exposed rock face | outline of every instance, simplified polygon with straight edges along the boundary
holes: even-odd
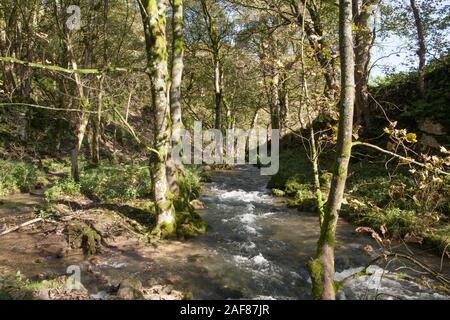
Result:
[[[444,135],[447,133],[444,126],[442,124],[434,122],[434,121],[428,118],[421,123],[419,123],[419,129],[423,132],[431,135],[435,135],[439,136]]]

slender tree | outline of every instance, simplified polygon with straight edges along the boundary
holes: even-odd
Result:
[[[217,19],[211,12],[210,5],[207,0],[201,0],[202,12],[208,35],[209,41],[209,45],[212,56],[214,73],[214,94],[215,116],[215,129],[221,129],[222,122],[221,118],[223,101],[223,87],[224,77],[222,60],[221,53],[221,41],[222,36],[218,30]]]
[[[185,45],[183,30],[184,30],[184,23],[183,0],[173,0],[172,5],[172,29],[173,33],[172,42],[172,55],[171,74],[170,103],[171,125],[172,133],[175,133],[174,137],[177,138],[172,142],[176,144],[180,143],[180,131],[183,127],[182,116],[182,98],[181,94],[184,65],[184,61],[183,61]],[[167,178],[171,192],[175,194],[178,193],[177,177],[183,169],[181,164],[176,165],[169,154],[169,159],[167,167]]]
[[[355,112],[355,120],[357,124],[366,126],[370,125],[369,93],[368,82],[369,75],[368,73],[370,58],[370,53],[374,43],[375,33],[371,28],[371,24],[374,25],[374,16],[380,0],[353,0],[353,10],[355,29],[355,75],[356,89]]]
[[[184,57],[184,36],[183,32],[184,28],[183,0],[173,0],[173,8],[172,27],[173,29],[172,60],[171,79],[172,81],[170,93],[170,106],[172,127],[173,131],[179,130],[183,127],[182,116],[182,106],[181,95],[182,81],[184,66],[183,55]]]
[[[425,93],[425,77],[426,55],[426,48],[424,32],[423,28],[422,19],[417,5],[415,0],[410,0],[411,8],[413,12],[415,24],[417,32],[418,47],[417,54],[419,58],[418,79],[418,89],[421,96]]]
[[[354,71],[355,67],[352,30],[353,30],[352,0],[340,0],[339,5],[339,33],[340,49],[341,71],[341,92],[340,119],[338,133],[338,142],[332,182],[327,204],[325,209],[323,221],[321,227],[316,256],[314,260],[310,261],[309,266],[312,280],[313,292],[314,298],[329,300],[335,299],[334,277],[334,253],[336,230],[339,214],[343,199],[352,147],[352,140],[355,94],[355,76]]]

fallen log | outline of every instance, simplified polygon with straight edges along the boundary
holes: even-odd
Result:
[[[43,219],[41,218],[38,218],[31,220],[14,227],[6,230],[0,233],[0,236],[5,235],[12,232],[16,231],[22,228],[38,222],[43,221]]]

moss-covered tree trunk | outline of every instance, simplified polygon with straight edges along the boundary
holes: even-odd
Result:
[[[142,2],[141,11],[144,28],[146,43],[148,73],[151,84],[152,106],[152,127],[154,128],[153,139],[153,148],[155,152],[151,153],[150,167],[152,182],[152,191],[156,207],[157,217],[157,231],[161,231],[165,235],[169,235],[174,231],[175,219],[173,206],[169,196],[169,188],[166,173],[166,162],[170,146],[170,130],[169,126],[170,114],[170,108],[168,98],[168,80],[169,76],[168,67],[168,56],[166,32],[166,20],[168,0],[145,0],[140,2]]]
[[[273,75],[269,80],[268,87],[268,92],[269,106],[271,118],[271,125],[272,129],[280,129],[280,101],[279,92],[280,78],[278,72],[279,71],[275,71]]]
[[[370,60],[370,53],[373,46],[374,38],[374,33],[370,28],[370,24],[379,3],[379,0],[353,0],[353,9],[354,21],[356,29],[355,36],[355,81],[356,85],[355,118],[357,124],[366,126],[370,125],[369,93],[368,84],[368,68]]]
[[[339,32],[340,48],[341,70],[341,94],[340,117],[338,135],[337,156],[334,167],[333,178],[327,204],[325,209],[323,222],[321,227],[316,256],[314,260],[310,261],[309,266],[312,280],[313,292],[313,298],[329,300],[335,299],[334,276],[334,255],[336,228],[343,199],[347,177],[349,161],[351,156],[355,94],[354,63],[354,56],[352,27],[353,23],[352,4],[352,0],[340,0],[339,5],[340,10],[339,19]]]
[[[319,215],[319,225],[322,226],[324,219],[324,209],[323,196],[321,188],[320,176],[319,165],[319,157],[316,139],[313,124],[308,114],[309,119],[310,141],[310,154],[313,171],[314,181],[314,186],[315,190],[317,207],[317,211]]]

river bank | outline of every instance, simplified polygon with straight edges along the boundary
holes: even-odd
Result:
[[[286,199],[273,197],[266,187],[268,180],[259,174],[259,169],[249,166],[242,166],[229,171],[218,171],[211,173],[210,182],[204,184],[200,200],[204,208],[197,211],[209,226],[206,234],[186,241],[170,240],[149,244],[127,221],[112,209],[97,208],[88,202],[61,208],[70,212],[62,223],[42,222],[0,237],[0,265],[11,273],[20,270],[21,274],[33,281],[52,280],[65,275],[69,266],[79,267],[81,282],[86,291],[80,298],[89,299],[134,298],[157,299],[310,299],[310,280],[305,264],[314,253],[318,232],[318,221],[315,215],[286,208]],[[405,261],[395,259],[382,262],[368,269],[368,273],[342,286],[338,295],[340,299],[448,299],[445,293],[437,290],[438,283],[424,274],[414,266]],[[337,280],[341,280],[362,269],[379,254],[375,241],[366,235],[357,233],[352,225],[343,221],[339,223],[336,257]],[[87,256],[82,248],[71,249],[66,227],[73,221],[82,221],[102,237],[97,246],[98,251]],[[14,216],[28,219],[41,200],[39,196],[17,195],[3,199],[0,211],[1,217]],[[436,269],[441,268],[441,259],[431,253],[408,247],[417,258]],[[448,260],[444,260],[442,273],[449,273]],[[137,279],[139,283],[131,285],[127,282],[131,279]],[[118,296],[121,287],[133,287],[125,290]],[[372,253],[367,251],[368,245],[375,249]]]

